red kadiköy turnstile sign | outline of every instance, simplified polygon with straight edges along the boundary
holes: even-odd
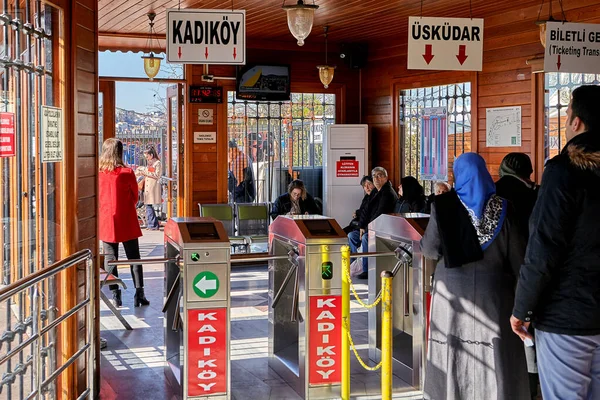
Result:
[[[14,122],[14,113],[6,112],[0,112],[0,157],[6,157],[15,156],[15,145]]]
[[[359,162],[355,160],[341,160],[336,162],[336,177],[359,177]]]
[[[335,384],[341,382],[341,335],[342,329],[341,296],[310,296],[310,325],[309,348],[309,384],[313,385],[326,384]]]
[[[227,308],[217,308],[215,309],[196,309],[188,310],[188,397],[203,396],[227,392]]]

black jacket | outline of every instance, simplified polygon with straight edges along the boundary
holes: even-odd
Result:
[[[365,213],[362,214],[359,223],[359,229],[367,229],[369,223],[376,219],[379,215],[393,213],[398,197],[397,193],[393,188],[390,181],[387,181],[376,193],[371,195],[372,198],[369,202]]]
[[[292,206],[290,197],[289,193],[285,193],[277,198],[272,207],[270,214],[273,220],[279,215],[284,215],[290,212]],[[309,214],[320,214],[321,211],[316,204],[315,200],[308,192],[305,200],[300,199],[299,203],[302,214],[308,213]]]
[[[513,312],[516,317],[524,321],[532,321],[536,329],[554,333],[572,335],[600,335],[600,225],[598,216],[600,211],[600,132],[588,132],[579,135],[569,141],[561,153],[549,161],[544,172],[538,198],[529,224],[530,236],[524,264],[520,273]]]
[[[376,190],[373,190],[370,195],[365,193],[360,206],[355,212],[356,217],[352,219],[352,220],[348,226],[343,229],[347,234],[355,230],[359,229],[360,220],[361,216],[366,212],[368,205]]]
[[[528,237],[528,226],[529,220],[537,199],[537,189],[529,186],[524,182],[514,176],[506,175],[496,182],[496,194],[512,203],[513,208],[515,212],[515,219],[518,225],[525,237]]]

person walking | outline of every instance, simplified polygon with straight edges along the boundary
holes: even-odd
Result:
[[[162,202],[161,186],[160,179],[162,175],[162,164],[154,147],[151,145],[144,151],[144,155],[147,161],[147,167],[139,167],[137,173],[140,175],[144,176],[144,201],[146,208],[146,229],[151,230],[159,230],[159,225],[155,210],[155,206],[160,206]]]
[[[139,243],[138,239],[142,234],[139,224],[135,207],[138,199],[138,187],[133,170],[125,165],[122,159],[123,155],[123,143],[117,139],[111,137],[103,143],[101,156],[99,162],[99,232],[98,237],[103,243],[105,270],[118,277],[118,267],[108,268],[108,262],[118,259],[118,247],[121,242],[126,252],[127,259],[140,259]],[[141,264],[130,265],[131,274],[136,292],[134,296],[134,307],[149,305],[149,301],[145,298],[143,278],[143,268]],[[110,285],[113,295],[113,300],[116,306],[122,306],[121,290],[115,285]]]
[[[516,283],[525,248],[525,241],[508,208],[508,202],[495,194],[495,186],[482,157],[475,153],[465,153],[457,158],[454,165],[455,190],[435,196],[428,225],[421,241],[421,249],[425,257],[438,261],[435,273],[432,295],[427,361],[424,386],[425,398],[435,400],[529,400],[529,384],[523,343],[514,336],[506,322],[511,313]]]
[[[560,153],[546,164],[538,197],[529,225],[530,235],[524,264],[521,269],[511,321],[512,330],[523,339],[533,337],[526,329],[533,323],[542,396],[544,400],[583,400],[600,399],[600,225],[597,220],[600,207],[600,113],[598,109],[600,86],[580,86],[574,90],[567,109],[566,130],[567,143]]]

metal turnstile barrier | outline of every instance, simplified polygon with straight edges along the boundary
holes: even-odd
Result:
[[[341,368],[341,331],[342,327],[341,312],[341,247],[347,244],[347,236],[334,219],[318,216],[280,216],[270,225],[269,242],[270,256],[278,258],[269,260],[269,366],[276,372],[304,399],[328,399],[340,397]]]
[[[165,265],[165,328],[164,332],[166,361],[165,374],[169,383],[182,399],[230,399],[230,248],[228,236],[221,222],[211,218],[171,218],[164,229],[165,241],[165,254],[168,261]]]
[[[429,214],[393,214],[380,216],[369,225],[369,252],[383,252],[395,250],[397,257],[378,257],[369,260],[369,303],[373,303],[381,291],[381,272],[390,270],[394,276],[392,301],[394,305],[392,319],[393,350],[392,355],[394,374],[418,390],[422,391],[426,351],[426,318],[428,314],[427,295],[430,291],[430,277],[433,272],[434,264],[423,257],[420,248],[420,241],[429,220]],[[377,363],[381,358],[381,306],[369,308],[369,358]]]

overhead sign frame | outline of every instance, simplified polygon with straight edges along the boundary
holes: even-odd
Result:
[[[548,22],[546,26],[546,44],[544,60],[544,72],[587,73],[591,73],[596,74],[600,73],[600,24],[557,22]]]
[[[483,63],[483,36],[484,20],[479,18],[453,18],[419,17],[409,16],[407,69],[440,70],[482,71]]]
[[[182,9],[167,9],[166,47],[167,63],[203,64],[246,65],[246,45],[245,10]]]

